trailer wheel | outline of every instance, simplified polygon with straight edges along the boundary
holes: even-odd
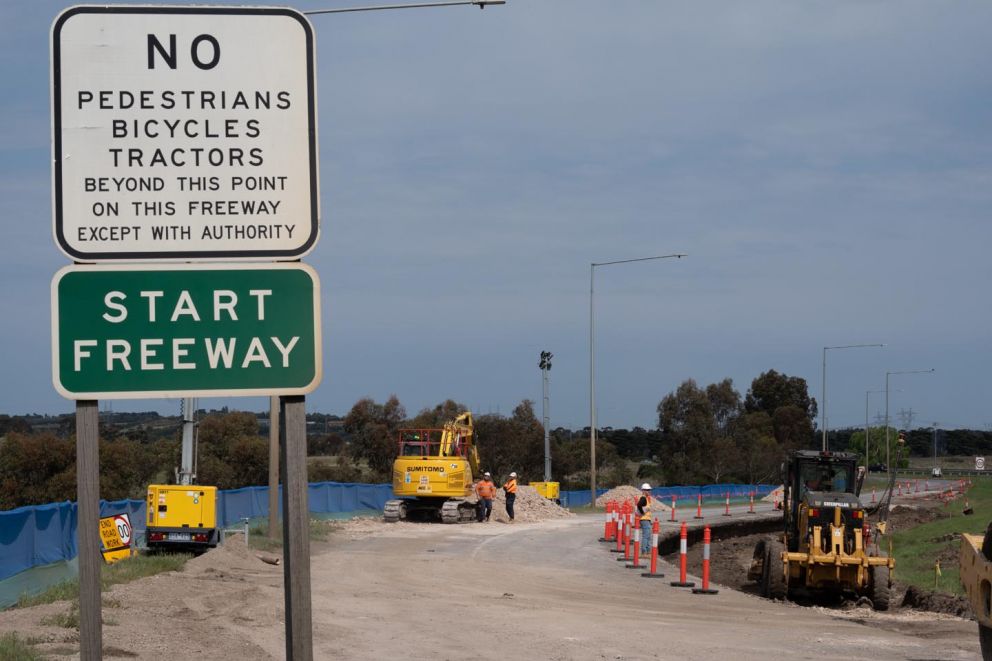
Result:
[[[870,591],[869,598],[871,599],[874,609],[878,611],[888,611],[890,604],[890,599],[891,591],[889,582],[890,576],[890,572],[887,566],[879,565],[871,566],[870,587]]]
[[[779,540],[769,541],[766,563],[768,567],[767,580],[767,594],[768,598],[778,600],[787,600],[788,596],[788,588],[783,569],[784,569],[781,557],[784,550],[784,546]]]

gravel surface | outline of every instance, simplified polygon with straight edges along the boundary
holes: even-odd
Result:
[[[974,659],[979,652],[974,622],[913,611],[881,618],[868,612],[804,608],[772,602],[725,588],[717,596],[700,596],[668,585],[668,580],[651,580],[617,562],[608,545],[595,541],[601,532],[601,516],[588,515],[513,525],[411,525],[356,523],[371,529],[354,539],[335,523],[328,541],[314,543],[311,563],[314,658],[444,660],[520,658],[565,661],[732,658],[736,661],[767,661],[774,658],[843,659]],[[285,658],[282,568],[264,564],[233,537],[227,545],[190,562],[184,570],[112,587],[105,595],[103,638],[106,649],[121,650],[133,659],[233,658],[248,661]],[[66,602],[0,613],[0,629],[43,641],[37,648],[53,659],[78,659],[78,634],[73,630],[40,623],[45,616],[68,610]],[[671,576],[673,567],[663,564],[661,569]]]

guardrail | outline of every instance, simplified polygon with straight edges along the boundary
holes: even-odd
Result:
[[[934,477],[930,469],[898,469],[898,476],[908,476],[926,478],[941,479],[967,477],[992,477],[992,471],[986,470],[964,469],[942,468],[940,477]],[[873,473],[873,475],[884,475],[884,473]]]

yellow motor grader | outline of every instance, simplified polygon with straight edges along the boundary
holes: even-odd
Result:
[[[875,609],[884,611],[889,608],[892,573],[895,561],[880,549],[878,535],[884,531],[884,523],[873,531],[866,518],[866,510],[858,498],[865,473],[857,468],[857,454],[833,452],[793,451],[783,467],[784,499],[783,512],[784,532],[773,538],[760,541],[756,546],[747,578],[759,584],[763,596],[776,599],[786,599],[795,594],[842,593],[869,598]]]

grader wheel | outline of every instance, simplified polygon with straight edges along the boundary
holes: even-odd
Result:
[[[779,540],[774,540],[767,543],[766,570],[765,574],[766,582],[765,596],[771,599],[780,600],[787,600],[788,596],[788,587],[783,569],[783,565],[781,557],[784,550],[784,546]]]
[[[891,592],[890,581],[890,571],[887,566],[877,565],[871,567],[871,582],[869,592],[869,597],[875,610],[880,611],[886,611],[889,609]]]

